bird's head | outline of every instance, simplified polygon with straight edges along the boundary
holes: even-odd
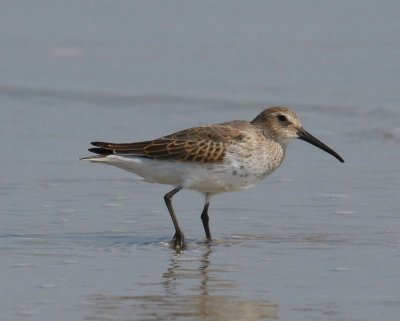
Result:
[[[344,162],[343,158],[329,147],[313,136],[304,129],[298,116],[293,110],[287,107],[277,106],[275,107],[271,107],[266,109],[257,116],[251,123],[260,127],[266,137],[272,139],[285,146],[292,140],[296,138],[303,140],[321,149],[335,157],[341,162]]]

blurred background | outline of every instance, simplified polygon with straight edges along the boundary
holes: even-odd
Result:
[[[400,129],[400,3],[396,1],[120,1],[21,1],[1,1],[0,5],[0,140],[3,153],[0,170],[0,297],[1,320],[301,320],[395,321],[400,313],[400,254],[399,185]],[[290,146],[284,164],[277,172],[250,190],[215,197],[210,207],[211,229],[216,242],[206,246],[199,216],[203,205],[202,195],[184,191],[175,196],[175,208],[189,242],[188,250],[178,254],[167,246],[174,231],[162,197],[171,187],[139,182],[137,177],[114,168],[77,161],[87,155],[90,140],[125,142],[154,138],[188,127],[237,119],[250,120],[269,105],[291,105],[301,117],[305,128],[339,153],[347,161],[343,165],[326,153],[297,140]]]

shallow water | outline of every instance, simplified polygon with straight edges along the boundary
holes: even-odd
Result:
[[[56,5],[39,0],[34,8],[27,2],[6,2],[0,11],[1,19],[9,28],[0,28],[2,71],[0,75],[0,127],[3,155],[0,171],[0,256],[0,319],[5,320],[196,320],[345,320],[354,321],[397,320],[400,313],[400,230],[399,201],[400,118],[398,18],[397,2],[333,2],[329,4],[254,2],[254,6],[231,2],[170,2],[68,2]],[[129,141],[154,138],[186,127],[235,119],[252,119],[265,105],[290,103],[301,116],[305,128],[344,156],[346,164],[299,140],[290,145],[283,167],[252,189],[215,197],[210,206],[211,230],[216,242],[205,244],[200,216],[203,196],[185,190],[176,195],[173,203],[188,240],[188,250],[178,254],[167,245],[174,230],[162,198],[171,187],[144,183],[134,176],[111,167],[80,162],[91,140]]]

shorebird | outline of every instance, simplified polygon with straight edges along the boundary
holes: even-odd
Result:
[[[184,235],[176,217],[171,198],[182,189],[189,189],[205,194],[205,203],[201,214],[201,218],[207,240],[211,241],[208,210],[211,197],[220,193],[237,191],[249,188],[270,174],[280,166],[284,158],[287,145],[290,141],[296,138],[303,140],[323,150],[343,162],[343,158],[333,150],[305,130],[302,126],[299,118],[293,110],[287,107],[276,106],[265,109],[251,121],[236,120],[218,124],[208,125],[186,129],[154,140],[126,143],[92,142],[95,147],[88,150],[98,155],[82,158],[92,162],[108,164],[136,174],[148,182],[173,185],[173,189],[164,195],[164,199],[175,228],[175,233],[171,242],[176,249],[183,249],[185,245]]]

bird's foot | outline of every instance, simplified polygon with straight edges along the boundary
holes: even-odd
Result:
[[[181,251],[185,249],[186,247],[186,245],[184,235],[183,233],[177,233],[177,231],[171,241],[171,244],[174,249],[178,251]]]
[[[214,243],[213,239],[210,237],[209,239],[208,236],[205,240],[206,245],[207,244],[210,244]]]

